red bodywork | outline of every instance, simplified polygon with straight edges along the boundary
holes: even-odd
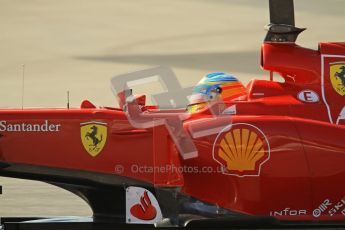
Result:
[[[235,105],[236,110],[235,114],[222,115],[221,119],[215,119],[208,109],[193,114],[183,122],[183,128],[189,133],[193,130],[202,129],[221,123],[229,128],[224,131],[201,137],[194,137],[193,141],[198,151],[198,157],[183,159],[176,149],[173,141],[164,125],[148,128],[134,128],[128,120],[126,113],[120,109],[104,108],[93,108],[86,103],[79,109],[46,109],[0,110],[0,121],[6,121],[6,125],[19,123],[32,124],[59,124],[59,130],[39,132],[23,131],[0,131],[0,162],[36,166],[44,166],[56,169],[70,169],[121,176],[145,182],[156,187],[181,187],[181,193],[202,201],[236,212],[253,215],[273,216],[283,220],[345,220],[345,140],[345,120],[341,119],[341,112],[345,105],[345,97],[336,92],[330,81],[330,63],[345,61],[345,43],[322,43],[318,50],[305,49],[293,43],[264,43],[262,47],[262,67],[266,70],[278,73],[285,79],[284,83],[262,80],[253,80],[247,85],[248,93],[243,100],[226,102],[223,110]],[[245,152],[243,136],[245,132],[253,132],[259,136],[264,152],[254,160],[254,168],[243,166],[233,170],[229,167],[226,172],[217,169],[226,167],[226,161],[218,155],[222,140],[226,133],[236,129],[242,132],[242,146],[234,146]],[[107,128],[106,142],[100,153],[95,156],[88,154],[81,141],[81,124],[90,121],[103,122]],[[206,173],[180,171],[158,172],[144,172],[140,166],[167,166],[181,167],[185,166],[198,168],[211,167],[214,171]],[[243,165],[249,163],[248,156]],[[154,110],[145,113],[155,114]],[[229,163],[237,161],[233,158]],[[235,132],[232,137],[236,138]]]

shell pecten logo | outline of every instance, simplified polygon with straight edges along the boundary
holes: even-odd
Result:
[[[243,176],[258,176],[260,173],[262,165],[269,159],[270,155],[269,144],[263,132],[255,126],[248,124],[233,124],[218,135],[215,142],[213,150],[213,158],[223,167],[223,173],[228,175]]]

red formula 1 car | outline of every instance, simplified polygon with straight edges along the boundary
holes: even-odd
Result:
[[[320,43],[318,50],[307,49],[294,44],[298,34],[303,30],[294,26],[293,1],[270,0],[271,21],[261,52],[261,67],[271,73],[271,80],[252,80],[245,89],[234,77],[221,73],[208,75],[196,90],[216,100],[193,103],[187,110],[160,110],[154,106],[145,106],[144,96],[133,96],[128,89],[118,93],[121,108],[98,108],[88,101],[84,101],[79,109],[46,109],[0,110],[0,176],[5,176],[43,181],[65,189],[79,196],[89,204],[93,211],[92,222],[111,222],[152,224],[170,226],[185,226],[189,223],[224,222],[240,220],[264,220],[270,223],[280,224],[296,222],[301,223],[319,224],[331,222],[341,224],[345,223],[345,105],[345,43]],[[279,73],[284,79],[284,83],[273,81],[273,73]]]

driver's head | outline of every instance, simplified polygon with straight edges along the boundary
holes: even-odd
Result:
[[[213,101],[220,100],[226,101],[233,100],[242,96],[246,94],[246,90],[242,83],[235,77],[231,75],[224,73],[211,73],[202,78],[200,82],[194,87],[192,95],[190,99],[190,104],[188,107],[188,112],[195,112],[205,107],[208,103]]]

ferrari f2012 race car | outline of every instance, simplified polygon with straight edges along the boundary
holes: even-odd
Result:
[[[270,80],[252,80],[246,87],[234,76],[224,73],[212,73],[203,78],[194,89],[187,109],[161,109],[157,106],[147,106],[143,95],[133,95],[131,89],[125,88],[117,93],[121,108],[97,107],[87,100],[83,101],[80,108],[62,109],[0,109],[0,176],[37,180],[52,184],[76,194],[87,202],[93,211],[92,223],[110,222],[132,224],[154,224],[158,226],[185,226],[189,223],[242,220],[263,220],[277,224],[291,223],[320,224],[329,222],[343,224],[345,220],[345,120],[345,43],[320,43],[318,50],[303,48],[295,43],[298,34],[304,30],[294,26],[293,1],[283,0],[270,0],[271,20],[261,51],[261,67],[270,73]],[[281,75],[285,82],[274,81],[274,73]]]

